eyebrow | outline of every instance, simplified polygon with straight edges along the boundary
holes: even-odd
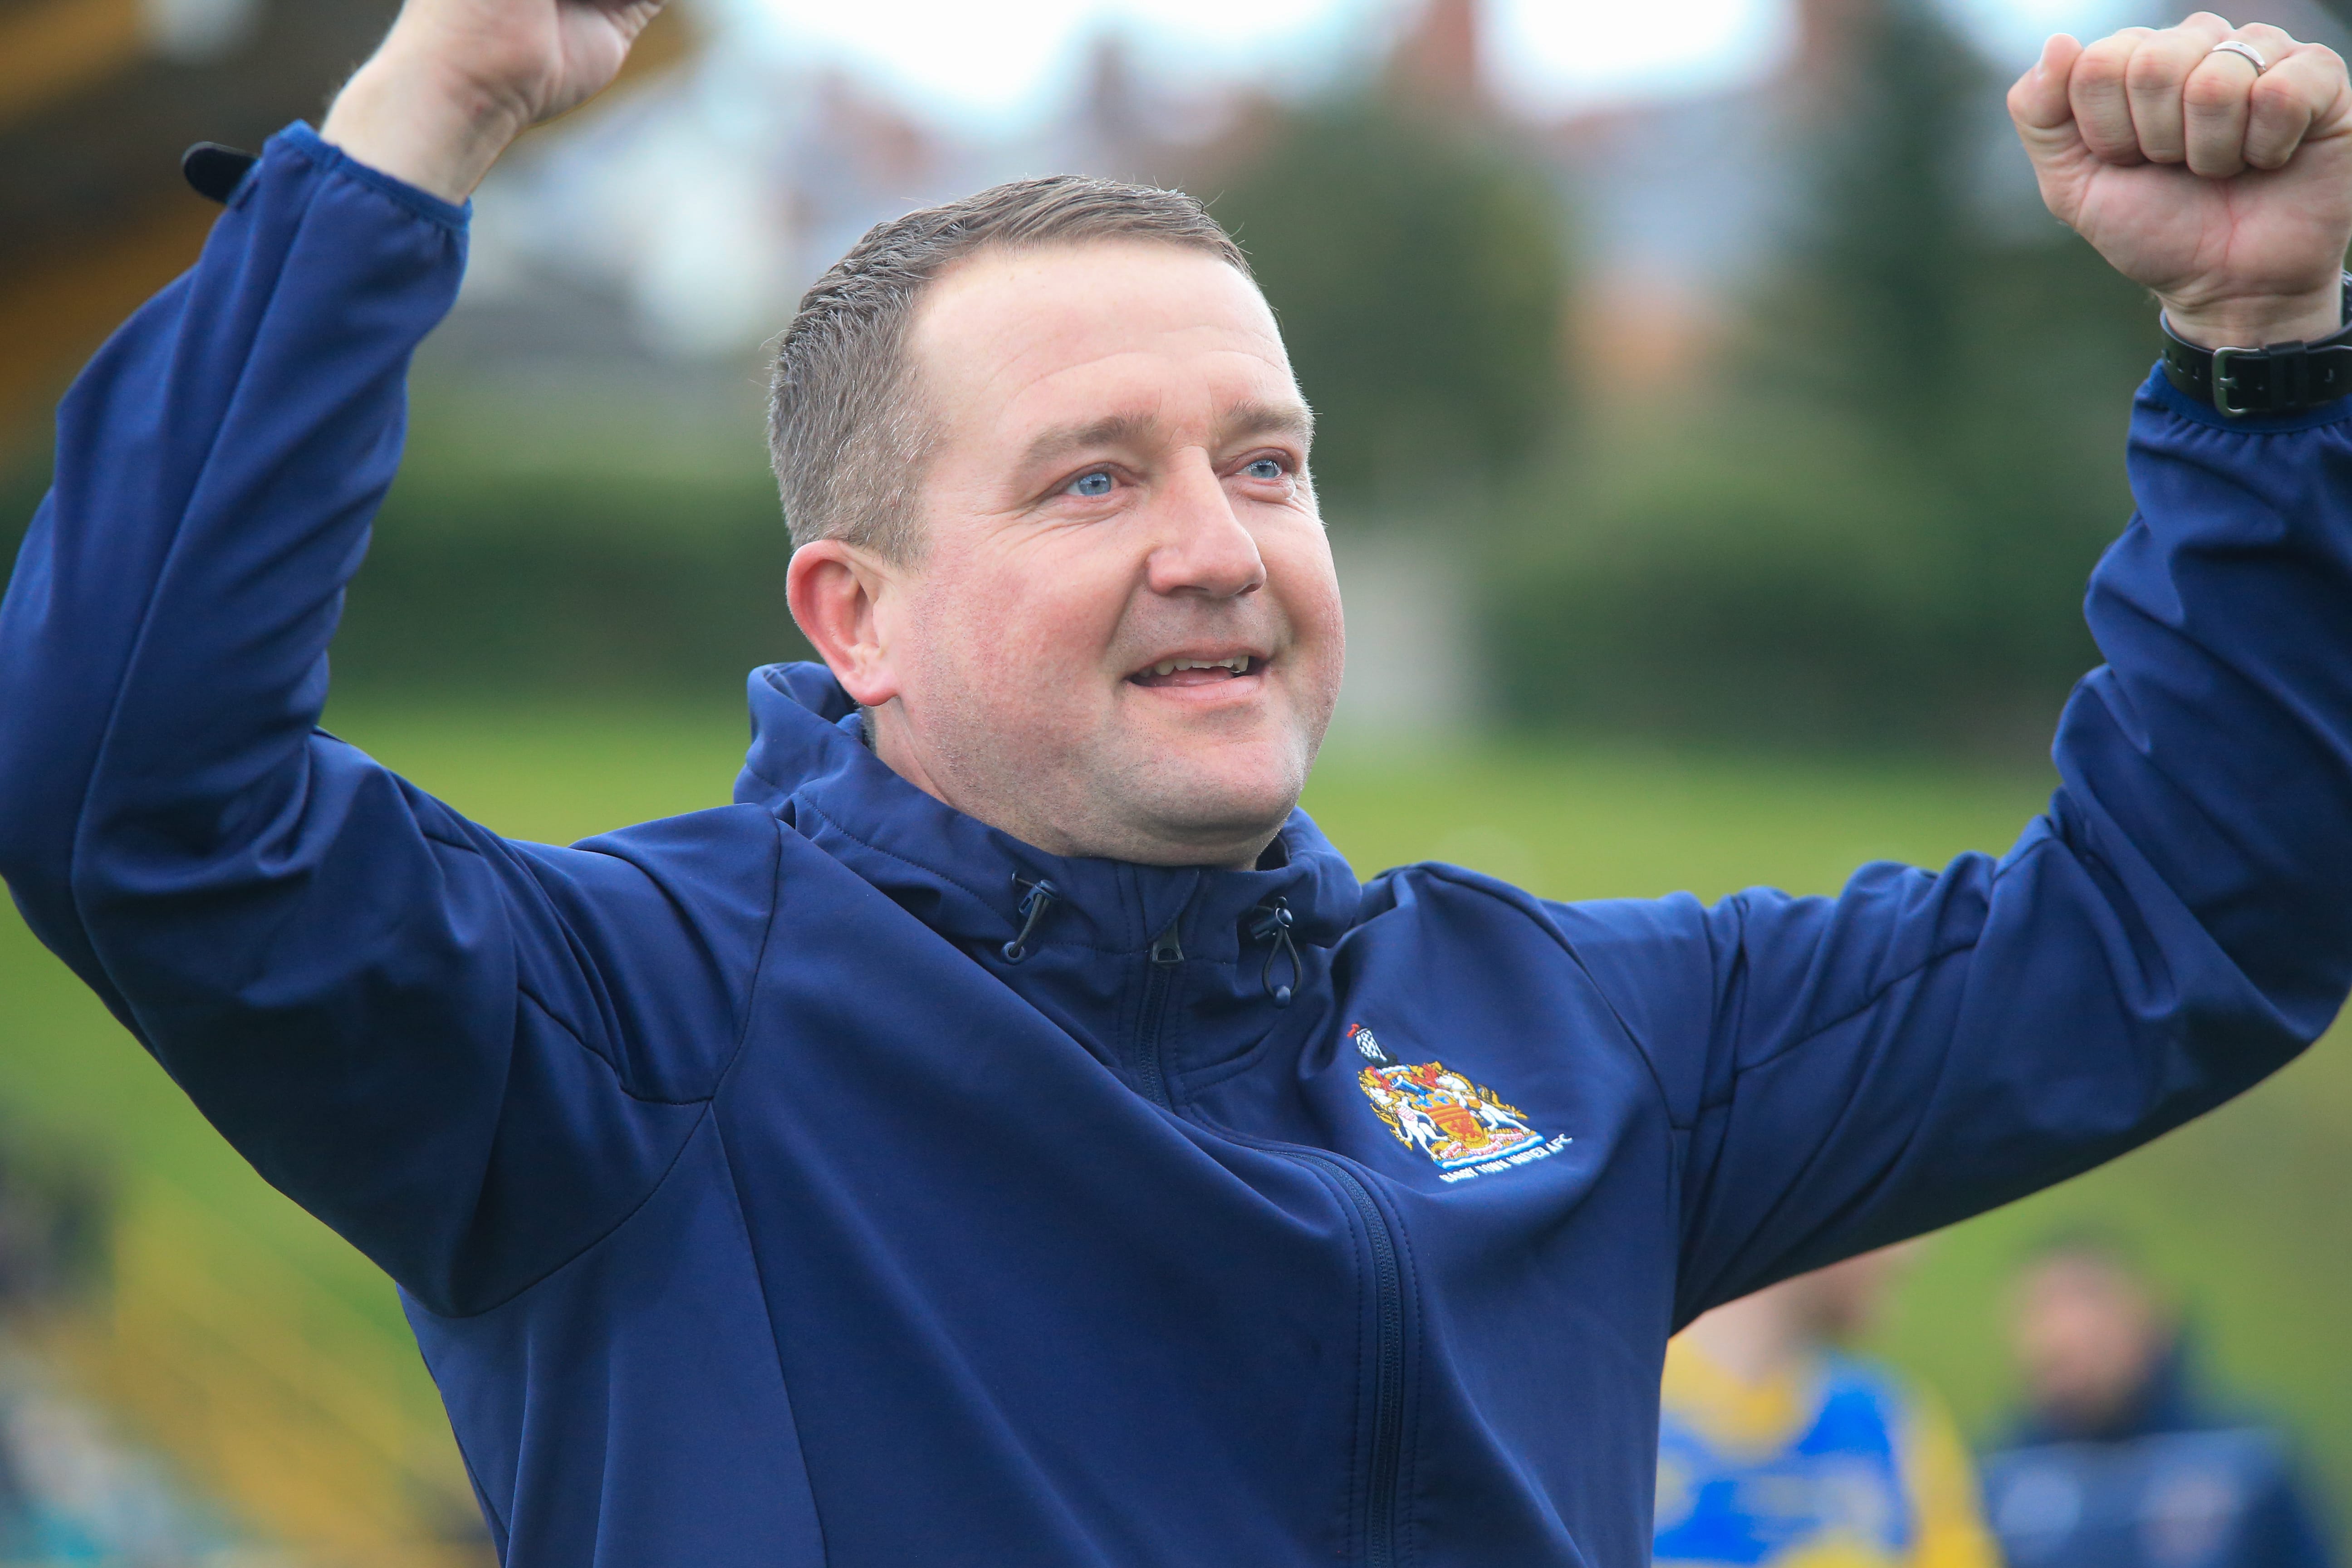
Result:
[[[1023,469],[1045,467],[1081,450],[1133,444],[1149,436],[1159,422],[1156,416],[1140,412],[1112,415],[1084,423],[1054,426],[1034,437],[1023,456]],[[1256,436],[1288,436],[1306,445],[1311,443],[1315,418],[1307,405],[1247,402],[1229,406],[1218,418],[1214,439],[1221,447]]]

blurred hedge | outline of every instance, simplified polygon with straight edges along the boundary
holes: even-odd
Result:
[[[367,562],[351,590],[331,660],[338,691],[455,696],[577,692],[729,698],[755,664],[809,656],[783,602],[789,546],[772,487],[756,471],[698,480],[671,474],[486,473],[425,461],[405,472],[382,510]],[[0,540],[11,558],[47,479],[42,466],[22,461],[0,479]]]
[[[1503,710],[1528,724],[1761,742],[2038,754],[2066,689],[2097,658],[2079,613],[2087,572],[2131,510],[2122,462],[2130,395],[2156,353],[2155,311],[2145,297],[2031,204],[2021,155],[1998,121],[1999,85],[1927,0],[1891,0],[1863,26],[1848,100],[1823,117],[1801,162],[1812,174],[1806,219],[1778,265],[1746,290],[1739,341],[1707,374],[1708,390],[1606,439],[1565,451],[1518,487],[1488,558],[1490,652]]]
[[[412,468],[386,500],[368,562],[352,587],[333,657],[336,679],[344,690],[616,690],[726,695],[759,663],[809,657],[783,600],[790,548],[772,485],[758,473],[698,481],[670,475],[483,474]]]

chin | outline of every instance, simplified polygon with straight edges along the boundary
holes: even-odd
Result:
[[[1291,747],[1281,747],[1245,760],[1229,755],[1206,763],[1195,754],[1149,770],[1129,800],[1137,817],[1156,823],[1168,852],[1149,858],[1175,864],[1235,858],[1253,854],[1275,836],[1297,803],[1306,780],[1307,762]]]

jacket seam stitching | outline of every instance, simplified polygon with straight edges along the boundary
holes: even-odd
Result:
[[[1433,879],[1491,900],[1533,925],[1561,950],[1601,1001],[1640,1059],[1669,1127],[1677,1126],[1671,1099],[1655,1061],[1641,1034],[1633,1030],[1606,987],[1602,985],[1563,931],[1552,921],[1537,918],[1510,900],[1485,887],[1453,874],[1442,865],[1427,864],[1423,868]]]
[[[650,1105],[679,1107],[709,1103],[713,1095],[706,1094],[671,1098],[640,1093],[630,1087],[620,1066],[589,1044],[575,1027],[559,1014],[525,982],[518,978],[516,984],[517,994],[534,1006],[570,1038],[579,1049],[604,1066],[612,1076],[614,1088],[634,1102]]]
[[[712,1120],[710,1104],[701,1100],[702,1112],[679,1141],[659,1177],[649,1185],[645,1193],[611,1224],[571,1253],[510,1291],[474,1310],[436,1315],[450,1321],[463,1321],[485,1316],[514,1302],[598,1248],[625,1226],[667,1185],[703,1122]]]
[[[1977,947],[1981,935],[1975,935],[1935,950],[1920,961],[1886,978],[1853,1006],[1838,1016],[1811,1028],[1762,1057],[1735,1068],[1730,1076],[1733,1080],[1770,1065],[1801,1049],[1873,1009],[1892,991],[1947,960]],[[1720,1099],[1703,1102],[1708,1109],[1725,1102]]]
[[[466,1441],[452,1425],[453,1445],[457,1449],[463,1468],[481,1506],[500,1538],[510,1545],[512,1531],[483,1482],[468,1452]]]
[[[793,1407],[791,1381],[784,1365],[783,1352],[758,1249],[751,1235],[743,1192],[722,1125],[714,1113],[709,1121],[727,1174],[727,1182],[737,1226],[746,1247],[747,1260],[760,1300],[779,1380],[793,1427],[794,1444],[817,1532],[821,1562],[830,1560],[824,1522],[814,1478],[809,1476],[805,1449],[799,1442],[799,1418]]]
[[[781,888],[783,873],[783,824],[771,816],[775,837],[772,844],[770,903],[759,951],[755,958],[751,984],[747,990],[734,1045],[713,1082],[710,1098],[715,1099],[747,1047],[766,975],[767,957],[774,939],[781,905]]]
[[[1982,941],[1983,928],[1981,921],[1969,935],[1937,949],[1914,964],[1883,981],[1851,1008],[1798,1036],[1768,1055],[1733,1069],[1732,1080],[1769,1065],[1810,1044],[1875,1006],[1889,992],[1951,957],[1973,950]],[[2078,857],[2091,858],[2090,852],[2046,837],[2028,846],[2014,860],[1996,865],[1987,883],[1988,906],[1995,890],[2014,868],[2059,847]],[[1719,1099],[1702,1101],[1702,1109],[1717,1107],[1726,1101]]]

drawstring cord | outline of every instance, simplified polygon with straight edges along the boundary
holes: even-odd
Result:
[[[1278,897],[1253,910],[1248,931],[1252,940],[1271,942],[1261,973],[1261,986],[1277,1007],[1288,1006],[1304,969],[1291,933],[1296,920],[1284,899]],[[1013,881],[1024,890],[1017,910],[1023,921],[1018,934],[999,950],[1005,962],[1018,964],[1029,955],[1031,940],[1051,908],[1062,899],[1058,889],[1049,879],[1028,879],[1016,875]],[[1276,984],[1273,975],[1276,961],[1286,957],[1289,968],[1289,984]]]
[[[1290,934],[1295,920],[1284,899],[1278,897],[1253,910],[1249,934],[1254,941],[1272,940],[1262,971],[1262,986],[1277,1007],[1287,1006],[1293,996],[1294,987],[1303,974],[1299,955]],[[1291,983],[1276,986],[1271,979],[1276,958],[1286,953],[1290,968]]]
[[[1000,951],[1005,962],[1018,964],[1028,955],[1030,940],[1048,910],[1061,897],[1052,881],[1043,879],[1029,880],[1015,874],[1013,880],[1024,892],[1017,910],[1024,921],[1016,937],[1004,944]]]

